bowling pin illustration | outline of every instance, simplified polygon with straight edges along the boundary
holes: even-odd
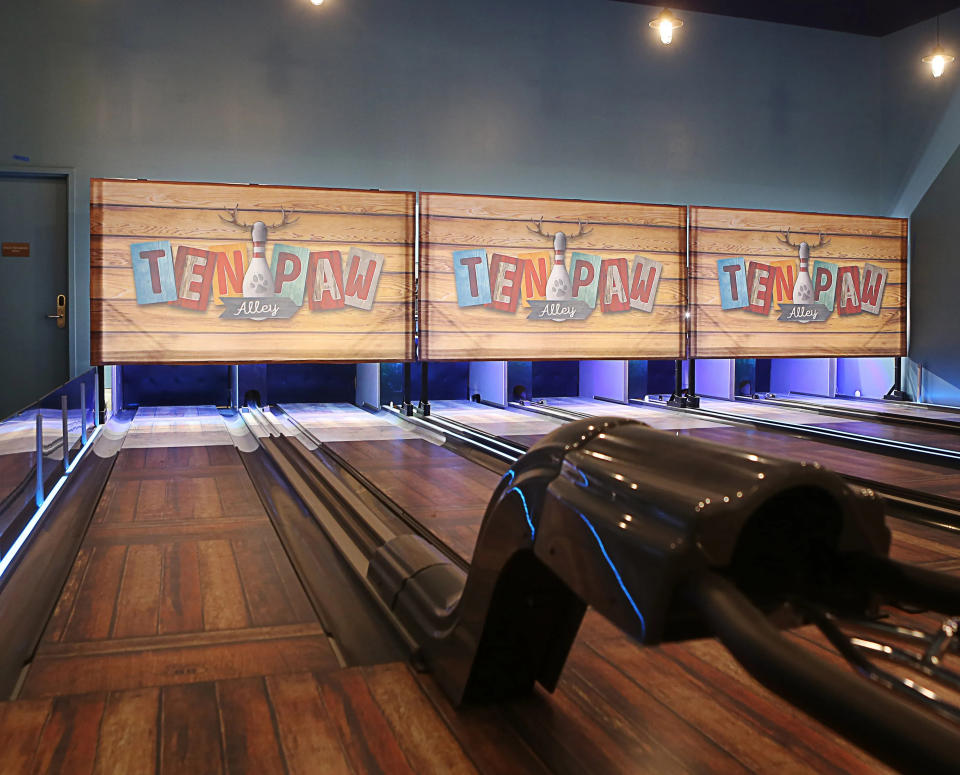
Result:
[[[554,237],[554,244],[555,256],[553,266],[547,282],[547,286],[545,296],[548,301],[561,301],[568,300],[572,297],[571,280],[565,264],[566,236],[564,232],[558,230]]]
[[[809,245],[805,242],[801,242],[799,250],[800,269],[793,290],[793,302],[797,304],[809,304],[814,302],[814,290],[811,278],[809,272]]]
[[[273,278],[265,257],[265,247],[267,232],[266,226],[263,221],[258,221],[253,224],[251,234],[254,248],[253,257],[243,279],[242,289],[244,298],[261,298],[274,296],[273,287]]]
[[[814,287],[809,272],[809,259],[811,249],[817,249],[830,243],[830,238],[824,238],[821,231],[817,244],[811,246],[807,241],[796,243],[790,239],[790,229],[777,235],[777,240],[787,246],[798,249],[800,266],[798,275],[794,285],[792,299],[794,304],[810,304],[814,302]]]

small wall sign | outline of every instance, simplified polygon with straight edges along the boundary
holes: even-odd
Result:
[[[26,258],[30,257],[30,242],[4,242],[0,244],[0,251],[3,257],[20,258]]]

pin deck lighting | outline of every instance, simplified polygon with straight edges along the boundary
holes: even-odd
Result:
[[[925,63],[930,64],[933,77],[938,78],[942,76],[946,65],[954,60],[954,56],[946,52],[940,44],[940,39],[939,34],[940,28],[938,15],[937,20],[937,36],[936,45],[931,53],[921,59]]]
[[[669,45],[673,39],[673,30],[682,27],[684,22],[673,15],[669,8],[665,8],[656,18],[649,22],[649,26],[658,31],[661,42],[665,45]]]

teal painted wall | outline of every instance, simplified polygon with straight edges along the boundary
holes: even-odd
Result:
[[[329,0],[318,10],[306,0],[234,0],[228,3],[142,0],[52,0],[8,3],[4,10],[5,43],[0,55],[0,165],[22,154],[38,165],[74,167],[78,182],[75,301],[78,318],[87,320],[88,180],[93,176],[452,191],[886,214],[902,191],[919,148],[944,110],[946,88],[917,90],[913,30],[885,40],[693,13],[669,49],[656,44],[646,23],[658,9],[602,0],[486,0],[479,2],[368,0]],[[87,364],[88,331],[79,328],[74,369]],[[900,71],[900,58],[908,54],[912,69]]]
[[[960,149],[949,161],[914,211],[911,223],[912,252],[911,287],[912,293],[910,342],[910,359],[923,366],[923,398],[928,401],[960,405],[960,323],[957,316],[960,281],[960,183]]]

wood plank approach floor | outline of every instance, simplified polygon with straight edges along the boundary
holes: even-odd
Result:
[[[75,565],[16,700],[0,704],[0,772],[129,773],[658,773],[886,773],[874,760],[756,684],[716,641],[707,640],[642,649],[593,612],[588,613],[557,691],[491,707],[452,709],[432,679],[401,664],[340,668],[232,446],[122,450]],[[456,538],[468,557],[495,475],[420,439],[337,443],[337,450],[438,534]],[[960,573],[960,542],[912,526],[896,533],[896,554],[902,559]]]

